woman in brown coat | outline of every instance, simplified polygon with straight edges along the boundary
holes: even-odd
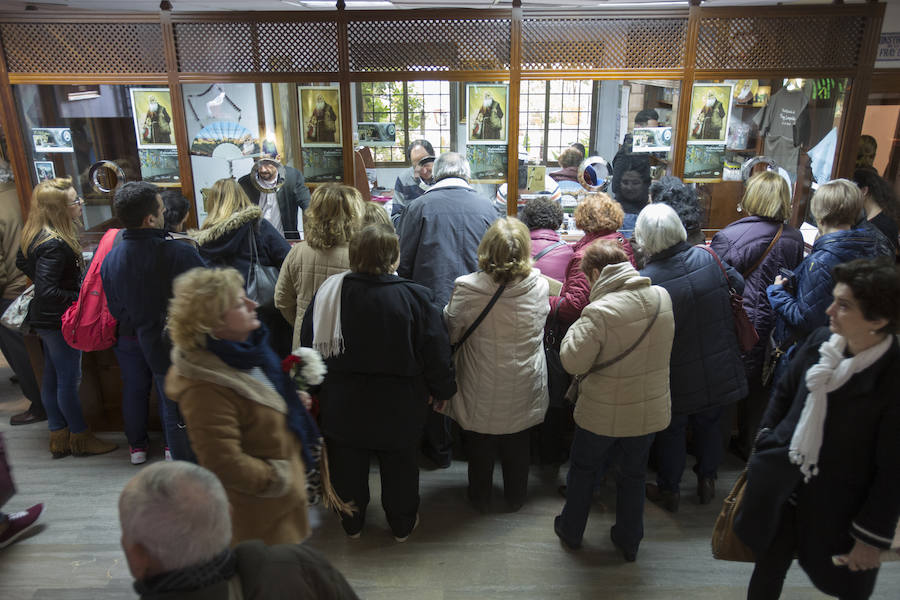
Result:
[[[292,381],[281,371],[279,360],[266,342],[267,332],[257,319],[255,302],[245,296],[243,278],[234,268],[212,269],[194,268],[175,279],[169,314],[169,329],[174,346],[172,365],[166,379],[166,394],[178,404],[183,415],[190,441],[199,463],[217,475],[223,484],[233,509],[233,545],[249,539],[262,539],[266,544],[299,543],[310,534],[304,461],[310,463],[309,449],[316,447],[317,431],[312,435],[297,423],[304,423],[306,394],[298,395]]]

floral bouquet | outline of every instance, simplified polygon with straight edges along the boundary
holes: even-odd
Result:
[[[282,360],[281,366],[283,371],[291,376],[300,391],[307,391],[310,387],[318,385],[323,382],[327,369],[319,352],[311,348],[303,347],[298,347],[292,353]]]

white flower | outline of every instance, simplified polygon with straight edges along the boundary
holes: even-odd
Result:
[[[321,384],[327,371],[326,366],[319,352],[312,348],[302,347],[298,347],[291,353],[303,360],[302,361],[299,374],[308,387]]]

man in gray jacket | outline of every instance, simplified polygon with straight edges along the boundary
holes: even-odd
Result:
[[[433,170],[434,185],[425,193],[411,202],[397,224],[400,241],[400,260],[397,274],[433,289],[436,303],[440,308],[447,304],[452,293],[456,278],[478,270],[477,250],[483,235],[498,216],[489,199],[478,194],[469,184],[471,174],[470,165],[464,156],[452,151],[441,155],[435,160]],[[448,418],[432,411],[426,424],[422,448],[423,454],[440,468],[450,467],[451,459],[451,444]]]

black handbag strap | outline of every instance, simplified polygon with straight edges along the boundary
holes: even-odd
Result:
[[[546,247],[537,253],[533,258],[533,262],[537,262],[539,260],[544,256],[553,250],[562,246],[566,245],[566,242],[560,240]]]
[[[759,267],[774,247],[783,232],[784,224],[782,223],[774,237],[758,260],[746,271],[742,275],[744,279],[745,279]]]
[[[655,311],[646,328],[632,345],[624,351],[615,357],[602,363],[595,365],[579,378],[582,379],[593,372],[607,368],[623,359],[636,349],[649,333],[656,321],[661,309],[662,299],[657,291],[658,301]]]
[[[480,324],[490,311],[499,298],[505,288],[505,284],[501,284],[496,291],[486,306],[473,323],[469,327],[458,341],[451,346],[451,355],[455,353],[456,351],[468,338]]]

